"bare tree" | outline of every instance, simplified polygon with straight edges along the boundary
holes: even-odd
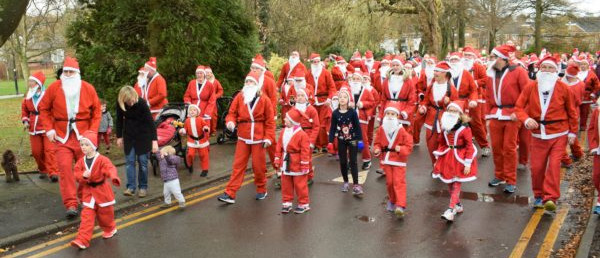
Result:
[[[574,10],[570,7],[570,3],[566,0],[526,0],[527,6],[528,7],[536,12],[533,13],[534,17],[534,30],[535,52],[539,53],[541,49],[542,41],[541,35],[542,33],[543,17],[554,17],[564,15]]]
[[[496,45],[496,38],[498,31],[502,29],[505,24],[518,12],[523,10],[526,6],[526,0],[471,0],[475,13],[476,19],[471,19],[474,21],[481,21],[481,24],[473,24],[478,25],[484,28],[488,31],[488,52]]]

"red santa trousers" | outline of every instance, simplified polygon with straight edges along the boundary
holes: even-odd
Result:
[[[434,155],[433,156],[433,151],[436,151],[438,148],[438,141],[439,133],[437,133],[437,131],[432,133],[432,130],[428,129],[426,129],[426,139],[428,150],[432,164],[432,165],[435,163],[436,159]]]
[[[374,129],[375,119],[376,118],[372,117],[369,119],[367,131],[367,135],[369,143],[373,143],[374,133]],[[368,147],[367,145],[366,147]]]
[[[380,165],[385,173],[387,191],[390,202],[398,207],[406,208],[406,167],[386,165]]]
[[[582,148],[580,144],[578,139],[575,139],[575,140],[574,144],[569,146],[571,153],[574,157],[578,159],[582,157],[583,157],[584,153]],[[561,161],[561,163],[568,165],[572,164],[573,161],[572,160],[569,156],[565,150],[565,153],[562,158]]]
[[[97,218],[100,228],[106,233],[112,232],[116,228],[116,224],[114,218],[114,206],[110,205],[105,207],[100,207],[97,203],[93,209],[84,206],[81,212],[81,220],[78,233],[76,239],[86,246],[90,246],[90,240],[92,239],[95,220]]]
[[[413,121],[412,128],[413,134],[412,132],[413,138],[414,145],[420,143],[420,138],[421,130],[425,122],[425,120],[426,118],[424,114],[417,113],[415,120]]]
[[[560,198],[560,161],[566,148],[567,142],[567,136],[565,135],[549,140],[544,140],[532,137],[531,142],[531,149],[532,153],[535,153],[535,157],[531,159],[531,170],[532,186],[534,197],[538,198],[541,197],[545,201],[551,200],[555,202]]]
[[[580,122],[580,131],[582,127],[583,129],[587,128],[587,124],[588,118],[590,111],[590,103],[584,103],[579,106]]]
[[[281,124],[284,125],[285,125],[285,121],[284,121],[286,114],[291,108],[291,106],[283,105],[281,105],[281,115],[280,120],[281,118]]]
[[[324,105],[318,106],[314,106],[319,116],[319,120],[320,124],[319,131],[316,141],[315,145],[316,149],[321,149],[326,147],[328,143],[328,131],[330,123],[331,123],[330,118],[327,118],[328,114],[327,112],[332,112],[330,111],[330,107],[326,104]]]
[[[490,147],[487,139],[487,134],[484,122],[481,118],[481,111],[482,109],[481,104],[483,103],[478,103],[478,106],[469,109],[469,116],[471,117],[470,126],[472,129],[473,135],[475,139],[481,148]]]
[[[196,153],[199,157],[201,162],[201,166],[202,170],[209,170],[210,165],[209,160],[210,157],[209,152],[209,147],[200,148],[188,147],[187,153],[186,156],[186,160],[187,164],[192,165],[193,165],[194,159],[196,155]]]
[[[516,175],[517,159],[516,155],[517,141],[519,130],[521,124],[516,121],[511,121],[489,120],[489,129],[492,146],[492,150],[495,169],[495,177],[505,181],[509,184],[516,185]]]
[[[78,189],[76,185],[76,182],[73,171],[73,163],[83,157],[83,153],[81,150],[80,145],[74,133],[72,132],[67,140],[65,144],[56,141],[56,159],[59,175],[59,183],[60,191],[65,208],[76,208],[78,204],[77,195],[78,197]]]
[[[278,170],[277,169],[274,164],[274,161],[277,144],[276,142],[273,142],[266,150],[270,160],[272,166],[274,170]]]
[[[254,182],[257,189],[257,193],[266,193],[266,164],[265,149],[262,144],[246,144],[245,142],[238,140],[234,156],[233,169],[230,179],[226,187],[225,193],[235,199],[236,193],[240,188],[242,184],[250,155],[252,156],[252,168],[254,175]]]
[[[456,204],[460,203],[461,183],[462,182],[453,182],[448,184],[450,199],[449,208],[453,209],[454,208]]]
[[[55,154],[55,145],[43,134],[39,134],[35,135],[30,135],[30,142],[31,146],[32,154],[36,162],[38,169],[41,173],[46,174],[49,176],[55,175],[59,175],[56,165]]]
[[[362,140],[364,145],[362,152],[362,160],[363,162],[367,162],[371,161],[371,157],[370,148],[369,149],[370,143],[367,135],[368,129],[368,124],[366,124],[360,123],[362,136]]]
[[[305,205],[309,204],[309,191],[307,181],[309,177],[307,175],[295,176],[291,176],[282,174],[281,179],[281,183],[282,203],[289,203],[293,202],[294,198],[294,192],[298,197],[298,205]]]
[[[99,132],[98,135],[97,139],[98,145],[103,141],[108,148],[110,148],[110,136],[107,132],[101,133],[103,132]]]
[[[519,130],[518,141],[519,150],[518,157],[519,155],[518,160],[519,164],[521,164],[525,165],[529,163],[530,144],[532,136],[531,137],[531,132],[528,130],[523,126],[521,126]]]
[[[593,176],[592,174],[593,179],[593,183],[595,187],[597,192],[600,192],[600,155],[594,155],[593,162]],[[600,205],[600,197],[599,197],[596,205]]]
[[[212,118],[210,122],[210,131],[211,135],[215,133],[217,129],[218,116],[218,112],[217,108],[214,108],[213,113],[211,117]]]

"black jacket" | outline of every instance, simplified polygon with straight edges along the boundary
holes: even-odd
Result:
[[[117,114],[116,125],[116,133],[118,138],[123,138],[125,155],[130,152],[132,147],[135,149],[136,154],[144,154],[150,152],[152,148],[152,141],[157,140],[156,128],[149,108],[145,101],[140,97],[136,103],[130,107],[126,107],[126,111],[123,111],[117,103],[116,114]]]

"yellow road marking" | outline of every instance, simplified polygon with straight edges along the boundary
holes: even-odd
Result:
[[[532,236],[540,221],[544,211],[543,209],[537,209],[532,215],[528,223],[522,233],[518,241],[509,257],[512,258],[521,258]]]
[[[559,231],[562,226],[567,214],[568,214],[569,208],[566,207],[559,210],[551,225],[541,246],[537,256],[539,258],[549,257],[555,242],[558,236]]]

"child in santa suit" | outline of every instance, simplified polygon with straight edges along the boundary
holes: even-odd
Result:
[[[289,213],[292,209],[292,202],[294,198],[294,191],[298,198],[298,204],[294,212],[297,213],[303,213],[310,210],[309,204],[308,185],[308,175],[312,157],[309,136],[302,129],[300,120],[307,119],[298,109],[294,108],[286,113],[285,122],[285,128],[280,135],[276,151],[275,164],[281,175],[282,199],[282,213]]]
[[[599,120],[600,112],[600,99],[597,101],[598,107],[593,110],[591,120],[588,126],[588,142],[590,151],[593,156],[593,183],[597,191],[600,192],[600,123],[600,118]],[[600,215],[600,197],[599,197],[593,211],[594,213]]]
[[[306,132],[309,137],[311,151],[315,151],[316,142],[318,137],[320,124],[318,112],[315,107],[308,102],[310,94],[308,90],[300,88],[302,89],[297,89],[297,94],[296,103],[293,109],[296,109],[301,112],[303,116],[300,121],[302,130]],[[312,164],[312,159],[309,167],[308,184],[311,185],[313,180],[314,174],[314,170]]]
[[[188,105],[188,117],[184,124],[184,128],[180,129],[179,133],[183,135],[187,135],[187,147],[186,160],[191,174],[193,171],[193,164],[197,152],[201,162],[202,171],[200,177],[206,177],[209,169],[209,132],[210,130],[209,125],[210,121],[207,121],[200,116],[200,108],[194,104]]]
[[[288,76],[285,83],[281,86],[279,96],[280,96],[279,101],[279,103],[281,107],[281,119],[282,123],[285,123],[284,118],[285,118],[285,114],[294,106],[296,99],[296,91],[294,85],[294,76]]]
[[[384,116],[382,120],[382,125],[377,131],[374,144],[374,155],[379,157],[381,166],[386,175],[386,184],[389,199],[387,205],[387,210],[395,213],[398,218],[403,218],[406,206],[406,164],[408,157],[412,151],[412,136],[405,130],[400,122],[401,108],[400,104],[393,102],[388,105],[384,111]]]
[[[567,67],[565,75],[561,80],[567,85],[570,92],[573,97],[574,105],[575,105],[578,117],[579,117],[580,113],[580,108],[579,108],[582,103],[583,97],[585,94],[585,85],[577,76],[580,70],[578,65],[574,64],[571,64]],[[566,150],[560,162],[567,167],[571,167],[573,162],[573,161],[577,161],[583,157],[584,153],[579,143],[579,139],[575,139],[574,144],[569,146],[571,151],[571,157],[568,156]]]
[[[471,129],[468,124],[470,118],[463,113],[468,108],[463,101],[457,100],[450,103],[442,116],[440,124],[443,131],[438,138],[439,144],[437,150],[433,152],[437,159],[434,166],[432,177],[437,178],[448,185],[450,196],[450,201],[448,209],[442,215],[442,219],[452,222],[456,214],[463,212],[463,207],[460,202],[461,183],[475,181],[477,173],[477,160],[476,162],[477,150],[473,142],[473,138]]]
[[[74,174],[81,190],[81,201],[83,205],[79,230],[76,239],[71,242],[71,245],[80,249],[85,249],[89,247],[93,232],[96,217],[100,227],[103,231],[102,238],[107,239],[113,237],[117,232],[116,224],[114,218],[114,209],[115,199],[111,184],[118,187],[120,186],[120,180],[117,174],[117,169],[108,158],[97,152],[97,133],[92,131],[87,131],[80,137],[80,144],[84,157],[78,160],[74,169]]]
[[[371,81],[371,75],[367,72],[362,72],[362,82],[363,86],[372,96],[374,103],[375,103],[368,112],[369,120],[368,118],[367,134],[368,142],[372,144],[374,136],[374,131],[375,117],[380,99],[379,94],[376,89],[372,86]]]
[[[46,88],[44,87],[45,75],[41,72],[37,72],[30,76],[28,82],[29,90],[24,100],[23,98],[21,111],[22,121],[26,130],[29,131],[32,154],[35,160],[40,173],[39,177],[42,179],[50,177],[51,182],[58,182],[59,177],[57,168],[55,162],[55,150],[54,145],[45,135],[45,130],[42,129],[40,115],[38,107],[45,94]]]
[[[358,71],[350,74],[349,80],[349,84],[352,96],[352,101],[349,102],[349,107],[355,109],[358,114],[362,135],[362,140],[364,143],[364,148],[360,147],[359,148],[362,152],[362,162],[363,160],[362,170],[368,170],[371,166],[371,156],[367,133],[369,116],[372,108],[375,107],[375,102],[369,90],[362,86],[362,72]]]

